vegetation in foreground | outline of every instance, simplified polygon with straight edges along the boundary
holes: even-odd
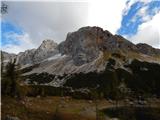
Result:
[[[98,108],[99,112],[98,119],[96,119],[96,109],[94,101],[90,100],[74,99],[70,97],[66,96],[67,97],[52,97],[54,96],[48,97],[43,97],[39,96],[35,97],[26,97],[22,100],[18,100],[17,98],[13,98],[8,96],[3,96],[2,99],[2,112],[1,114],[2,120],[4,120],[7,115],[11,116],[15,116],[19,118],[21,120],[106,120],[104,119],[111,120],[109,118],[120,118],[120,120],[159,120],[160,118],[160,101],[158,100],[157,102],[153,102],[151,106],[143,106],[139,107],[133,106],[122,107],[123,103],[122,100],[119,104],[119,107],[115,107],[115,101],[111,101],[103,99],[97,101]]]
[[[15,98],[9,97],[5,96],[7,97],[2,97],[2,120],[5,120],[5,118],[7,115],[14,116],[18,117],[20,120],[95,120],[95,104],[93,101],[85,100],[81,100],[73,99],[69,97],[63,97],[63,99],[62,103],[59,103],[61,97],[27,97],[23,100],[19,100]],[[104,100],[103,100],[99,103],[99,107],[106,106],[109,104],[109,103]]]
[[[84,74],[82,73],[74,76],[64,84],[73,88],[81,88],[81,86],[88,88],[90,88],[90,94],[87,94],[87,99],[91,99],[91,101],[87,100],[73,100],[63,99],[62,101],[63,96],[69,95],[76,98],[84,99],[86,95],[78,94],[76,93],[70,94],[61,88],[55,88],[47,86],[38,85],[28,86],[21,86],[23,79],[20,72],[14,62],[10,62],[6,67],[5,72],[2,68],[2,120],[4,120],[7,115],[15,116],[23,120],[85,120],[104,120],[104,114],[99,111],[100,109],[114,107],[116,111],[106,112],[112,117],[117,117],[123,120],[127,120],[129,116],[134,116],[133,119],[141,120],[151,117],[151,118],[147,120],[159,120],[159,108],[155,109],[151,108],[147,109],[144,111],[138,108],[130,108],[122,109],[117,105],[122,105],[119,101],[124,101],[126,98],[136,100],[139,95],[141,95],[141,100],[150,97],[155,93],[158,99],[159,93],[159,67],[157,67],[157,64],[151,64],[143,63],[145,69],[147,66],[147,71],[142,69],[142,72],[139,64],[143,65],[138,61],[136,61],[129,66],[127,66],[132,68],[134,73],[138,75],[134,77],[124,71],[118,69],[113,72],[108,70],[103,73],[98,74],[92,73]],[[111,101],[115,100],[114,104],[106,104],[105,99],[112,99]],[[113,70],[112,65],[114,64],[114,60],[111,60],[108,65],[112,71]],[[130,111],[126,118],[123,113],[127,112],[125,111]],[[93,89],[99,82],[100,88]],[[153,78],[149,73],[152,72],[154,76],[152,82],[149,81]],[[144,118],[139,119],[139,115],[140,117],[144,116]],[[54,96],[62,96],[60,97],[52,97]],[[49,76],[46,73],[45,76]],[[53,96],[50,98],[47,96]]]

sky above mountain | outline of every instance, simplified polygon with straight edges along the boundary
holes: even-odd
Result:
[[[72,32],[84,26],[97,26],[101,27],[106,30],[108,30],[114,34],[119,34],[136,44],[139,43],[146,43],[156,48],[160,48],[160,0],[77,0],[79,1],[67,0],[41,1],[30,1],[5,1],[4,3],[8,5],[8,13],[1,15],[1,49],[8,52],[13,53],[17,53],[29,49],[35,48],[39,46],[44,39],[51,39],[59,43],[62,41],[64,41],[68,32]]]

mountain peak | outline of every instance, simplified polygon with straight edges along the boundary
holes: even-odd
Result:
[[[111,53],[118,51],[122,51],[126,53],[131,52],[133,52],[145,54],[150,56],[160,54],[159,50],[153,48],[143,44],[144,45],[136,45],[131,42],[123,37],[119,35],[114,35],[108,31],[96,26],[91,27],[89,26],[85,26],[87,27],[83,27],[74,32],[68,33],[66,40],[58,45],[58,48],[61,54],[66,54],[72,57],[73,60],[75,65],[81,65],[87,63],[88,63],[94,60],[98,57],[100,52],[107,51]]]
[[[117,35],[114,36],[113,34],[106,30],[101,29],[103,28],[97,27],[94,26],[94,27],[86,26],[88,27],[83,27],[79,29],[80,30],[68,34],[66,40],[62,43],[59,45],[59,49],[62,54],[66,54],[71,56],[72,57],[75,64],[78,65],[82,65],[82,64],[90,62],[97,58],[99,55],[100,51],[102,51],[106,50],[110,52],[113,52],[119,49],[123,49],[127,48],[126,50],[130,49],[129,48],[133,48],[134,50],[134,44],[133,44],[122,37]],[[125,46],[129,46],[130,47],[128,48]]]
[[[52,40],[46,39],[47,40],[43,40],[42,44],[40,45],[38,49],[55,49],[57,47],[57,43]]]
[[[30,64],[35,64],[41,62],[47,58],[52,56],[56,54],[57,52],[56,48],[57,46],[57,42],[56,44],[53,40],[49,40],[47,39],[46,41],[45,39],[37,49],[26,50],[25,52],[22,52],[17,55],[17,63],[19,63],[23,65]]]
[[[108,31],[103,29],[99,27],[95,27],[86,26],[88,27],[83,27],[74,32],[71,32],[67,34],[66,40],[62,42],[58,45],[57,43],[52,40],[47,39],[43,41],[41,45],[36,49],[30,50],[25,51],[18,54],[17,57],[18,62],[22,64],[26,64],[30,63],[33,64],[37,63],[42,62],[46,59],[55,55],[59,54],[69,56],[67,57],[73,61],[70,62],[73,62],[75,66],[80,66],[84,64],[89,63],[95,60],[99,57],[101,53],[105,52],[112,53],[110,54],[115,53],[120,51],[125,54],[129,54],[130,52],[134,52],[138,54],[141,53],[150,56],[160,55],[160,50],[152,47],[146,44],[138,44],[136,45],[119,35],[114,35]]]
[[[66,40],[62,43],[59,45],[59,49],[62,54],[66,54],[71,56],[72,57],[75,64],[77,65],[81,65],[85,63],[93,61],[93,59],[97,58],[99,54],[99,46],[101,46],[102,42],[99,38],[100,37],[96,35],[103,35],[103,29],[98,27],[92,27],[86,26],[88,27],[83,27],[79,29],[80,30],[68,34]]]

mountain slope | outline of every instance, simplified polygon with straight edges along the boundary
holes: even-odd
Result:
[[[73,94],[73,89],[76,91],[84,91],[81,89],[92,89],[98,87],[105,97],[114,95],[112,92],[123,82],[132,90],[136,92],[145,92],[148,94],[155,94],[159,95],[160,85],[159,81],[160,77],[160,50],[145,44],[139,44],[135,45],[121,36],[117,35],[112,35],[110,32],[98,27],[84,27],[76,31],[68,34],[66,40],[58,45],[51,41],[45,41],[41,44],[39,48],[31,50],[26,51],[17,55],[17,63],[20,63],[22,67],[21,69],[23,73],[25,80],[25,84],[32,85],[47,85],[56,87],[60,87],[62,86],[66,88],[67,94]],[[31,65],[29,67],[23,66],[29,64]]]
[[[22,52],[17,55],[8,54],[9,53],[3,53],[6,55],[6,54],[11,57],[6,57],[6,58],[10,59],[16,56],[17,56],[17,63],[21,64],[23,65],[32,63],[33,64],[40,62],[43,62],[46,58],[53,57],[53,56],[58,54],[65,55],[69,57],[73,60],[74,65],[79,66],[80,66],[86,63],[92,62],[97,58],[98,58],[101,52],[106,52],[110,53],[119,52],[123,54],[137,53],[137,55],[141,56],[141,54],[147,55],[147,56],[151,57],[160,56],[160,50],[152,47],[146,44],[142,44],[142,43],[136,45],[127,40],[121,36],[119,35],[113,35],[108,31],[98,27],[88,27],[90,26],[81,28],[77,31],[68,34],[65,41],[61,42],[59,45],[53,41],[51,40],[44,40],[40,46],[36,49],[27,50],[24,52]]]
[[[98,70],[103,70],[106,63],[109,56],[114,57],[115,57],[113,54],[123,57],[126,61],[122,63],[122,62],[118,64],[124,64],[127,60],[136,58],[136,59],[145,60],[151,62],[159,62],[160,50],[152,47],[146,44],[139,44],[135,45],[121,36],[117,35],[113,35],[108,31],[98,27],[88,27],[90,26],[81,28],[77,31],[70,33],[68,33],[66,40],[59,44],[59,45],[53,41],[51,40],[44,40],[40,46],[37,49],[27,50],[24,52],[22,52],[17,55],[9,55],[11,56],[6,58],[10,59],[16,57],[17,64],[19,64],[23,66],[26,65],[33,65],[37,63],[41,63],[39,68],[32,72],[48,72],[54,74],[58,74],[56,73],[62,74],[66,73],[94,71]],[[99,65],[100,67],[97,66]]]
[[[143,49],[146,49],[146,46],[142,47],[144,46],[135,45],[129,41],[122,37],[118,35],[113,35],[109,32],[98,27],[85,27],[81,28],[77,31],[72,33],[68,33],[66,40],[58,45],[57,48],[59,51],[59,56],[54,59],[48,59],[48,60],[41,63],[37,68],[33,69],[29,74],[34,73],[47,72],[47,73],[59,75],[77,73],[83,72],[85,73],[95,71],[103,71],[109,59],[115,59],[116,63],[115,68],[121,68],[128,69],[124,67],[124,65],[130,63],[133,59],[137,59],[141,61],[146,61],[151,62],[160,63],[159,59],[160,53],[159,55],[159,50],[151,47],[149,47],[150,51],[143,51]],[[157,55],[157,57],[154,56]]]

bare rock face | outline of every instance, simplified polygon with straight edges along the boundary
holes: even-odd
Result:
[[[44,40],[41,45],[40,45],[38,49],[37,48],[34,54],[34,59],[33,57],[34,61],[35,62],[37,62],[35,63],[40,62],[45,59],[49,57],[53,56],[58,53],[58,50],[56,49],[57,45],[57,43],[56,43],[52,40]]]
[[[16,62],[17,64],[24,65],[29,64],[33,64],[34,63],[33,59],[34,61],[33,57],[34,59],[34,54],[36,50],[37,49],[33,49],[29,50],[24,51],[26,52],[21,52],[17,55]]]
[[[56,49],[57,45],[57,43],[56,43],[52,40],[44,40],[40,46],[36,49],[27,50],[24,52],[19,53],[17,56],[17,63],[21,64],[22,65],[31,64],[35,64],[40,62],[47,58],[55,55],[56,53],[57,55],[58,50]]]
[[[144,54],[150,55],[151,56],[156,55],[160,55],[160,49],[156,49],[151,46],[144,43],[140,43],[136,45],[138,49],[138,51]]]
[[[81,28],[77,31],[72,33],[68,33],[67,37],[65,42],[64,42],[59,45],[59,49],[62,54],[66,54],[71,56],[75,64],[76,65],[78,66],[84,64],[84,63],[88,63],[92,61],[98,57],[99,53],[104,41],[103,36],[104,38],[105,32],[102,28],[96,27],[85,27]],[[111,34],[109,33],[108,33],[109,35]],[[108,38],[107,35],[106,37]]]
[[[63,42],[58,46],[60,53],[69,55],[72,57],[75,64],[76,65],[81,65],[85,63],[88,63],[92,61],[97,58],[100,52],[106,50],[112,52],[116,51],[120,49],[129,50],[136,50],[136,46],[127,40],[120,36],[116,35],[115,36],[110,33],[109,31],[105,30],[105,32],[102,28],[96,27],[84,27],[82,28],[81,28],[77,31],[72,33],[68,33],[66,40],[66,41]]]
[[[67,37],[65,42],[64,42],[59,46],[60,50],[61,53],[64,54],[70,55],[73,59],[74,63],[77,65],[81,65],[85,63],[87,63],[93,61],[93,59],[97,58],[99,54],[99,47],[98,47],[100,43],[98,43],[97,36],[98,28],[100,32],[99,33],[103,31],[99,28],[84,27],[86,28],[82,28],[77,31],[72,33],[68,33]]]
[[[114,35],[114,39],[116,40],[118,49],[122,50],[123,51],[136,51],[136,53],[138,49],[137,48],[134,44],[123,37],[119,35]]]

